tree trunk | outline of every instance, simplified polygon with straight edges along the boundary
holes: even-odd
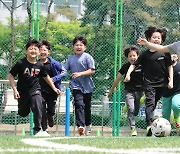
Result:
[[[31,32],[32,30],[32,18],[31,5],[31,0],[27,0],[27,10],[29,22],[29,33],[28,31],[29,35],[28,33],[29,39],[32,38]]]
[[[52,5],[54,1],[55,0],[50,0],[50,2],[48,8],[48,12],[46,20],[45,25],[43,32],[43,37],[41,38],[45,39],[46,37],[46,33],[47,29],[50,16],[50,10]]]

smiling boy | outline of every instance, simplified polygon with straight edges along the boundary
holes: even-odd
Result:
[[[64,66],[66,70],[70,70],[71,73],[70,82],[71,87],[74,99],[75,112],[76,118],[76,123],[78,128],[78,132],[80,136],[86,134],[84,135],[89,135],[89,134],[91,130],[91,98],[94,87],[93,81],[91,75],[95,73],[95,65],[92,56],[85,52],[86,48],[87,42],[86,38],[82,36],[76,36],[73,41],[73,44],[74,54],[70,56],[69,57],[66,62]]]
[[[8,78],[14,92],[14,98],[18,100],[18,114],[23,117],[25,117],[30,113],[30,109],[32,110],[34,117],[34,128],[33,134],[35,135],[39,132],[41,128],[42,114],[42,103],[41,88],[39,82],[39,77],[42,76],[51,87],[57,94],[61,94],[61,91],[55,87],[52,81],[49,76],[44,69],[44,65],[40,62],[36,60],[40,53],[39,52],[39,48],[41,45],[39,41],[35,40],[29,40],[26,45],[26,57],[20,60],[13,66],[8,75]],[[18,74],[18,76],[17,89],[16,87],[14,79]]]

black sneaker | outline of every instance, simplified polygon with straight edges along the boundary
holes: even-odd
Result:
[[[35,130],[33,131],[33,135],[35,135],[40,131]]]

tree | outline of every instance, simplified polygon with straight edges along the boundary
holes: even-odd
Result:
[[[54,1],[55,0],[50,0],[50,2],[48,6],[48,11],[47,18],[46,19],[44,28],[43,32],[42,36],[43,34],[42,38],[45,39],[46,37],[46,33],[48,25],[48,23],[50,19],[51,13],[50,15],[50,10],[52,5]]]
[[[15,34],[14,27],[15,27],[14,20],[14,10],[22,5],[22,4],[16,7],[15,6],[15,0],[12,0],[11,7],[8,7],[5,2],[4,2],[1,0],[0,0],[1,4],[2,2],[4,6],[9,10],[10,14],[10,24],[11,32],[10,36],[12,37],[10,37],[11,43],[11,49],[9,53],[8,59],[9,59],[8,65],[8,69],[9,71],[12,65],[12,62],[14,54],[15,49],[14,42],[15,37],[14,32]]]

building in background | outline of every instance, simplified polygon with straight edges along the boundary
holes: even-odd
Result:
[[[58,8],[58,6],[63,6],[65,3],[69,5],[69,6],[74,12],[77,16],[77,18],[81,18],[84,13],[84,8],[83,4],[84,0],[54,0],[54,1],[51,7],[51,13],[56,13]],[[15,6],[16,8],[14,12],[14,19],[20,19],[18,20],[23,21],[28,17],[27,10],[27,0],[15,0]],[[5,6],[1,1],[0,4],[0,16],[1,14],[0,22],[4,23],[2,24],[7,24],[8,22],[8,20],[7,20],[10,16],[10,12],[7,8],[6,6],[8,6],[10,9],[12,5],[12,0],[1,0],[7,5]],[[42,15],[46,16],[47,14],[49,2],[51,0],[39,0],[40,2],[40,11]],[[57,20],[60,21],[70,21],[66,17],[60,14],[57,16]],[[36,0],[34,0],[35,2],[35,7],[36,5]]]

